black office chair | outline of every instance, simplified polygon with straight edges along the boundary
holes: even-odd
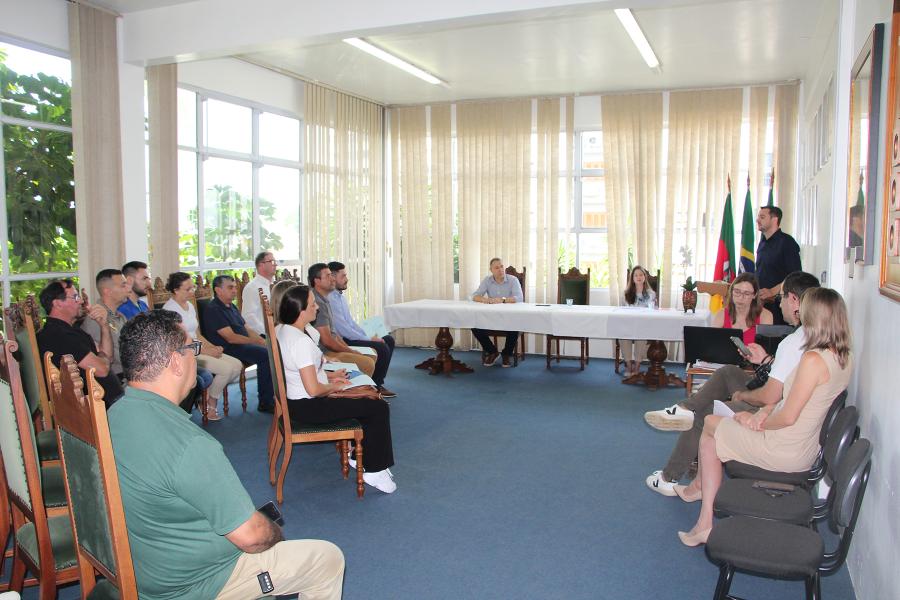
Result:
[[[829,485],[829,492],[826,498],[817,502],[811,491],[796,485],[793,490],[785,491],[765,487],[766,481],[747,479],[730,479],[723,482],[716,495],[714,509],[717,517],[738,516],[751,516],[802,525],[827,517],[834,503],[838,469],[857,436],[858,413],[855,406],[847,406],[840,411],[828,435],[823,454],[825,465],[825,474],[823,478]]]
[[[866,488],[871,465],[872,447],[867,439],[859,439],[848,451],[838,469],[834,503],[829,518],[829,525],[832,531],[841,537],[834,551],[826,551],[824,540],[816,530],[808,527],[752,517],[738,516],[720,520],[715,524],[705,545],[708,558],[721,568],[714,596],[714,600],[739,600],[729,593],[734,574],[738,571],[764,577],[780,579],[804,580],[807,600],[821,599],[820,578],[834,573],[842,567],[847,556]]]

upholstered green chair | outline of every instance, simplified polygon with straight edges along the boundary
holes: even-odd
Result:
[[[555,341],[555,359],[557,363],[562,359],[580,360],[580,370],[584,370],[585,366],[589,361],[589,338],[546,335],[546,369],[550,368],[553,355],[552,345]],[[565,304],[569,298],[574,305],[590,305],[590,267],[584,275],[577,268],[573,267],[567,273],[563,274],[560,268],[558,276],[558,304]],[[568,356],[560,354],[560,341],[567,341],[567,340],[580,342],[580,356]]]
[[[0,448],[2,452],[6,488],[11,508],[15,540],[10,588],[21,593],[27,570],[38,578],[41,599],[55,598],[57,585],[79,580],[71,523],[68,514],[51,516],[45,505],[45,489],[50,483],[45,475],[42,487],[42,472],[38,463],[36,442],[31,415],[25,400],[18,365],[11,353],[16,349],[15,343],[4,340],[0,358]]]
[[[266,295],[259,289],[260,299],[265,323],[266,343],[269,357],[275,396],[275,411],[269,444],[270,483],[276,484],[276,498],[279,504],[283,502],[283,489],[284,481],[291,458],[294,444],[334,441],[339,455],[343,478],[347,479],[349,474],[348,454],[349,450],[349,440],[354,440],[357,464],[357,494],[360,499],[364,496],[363,433],[361,425],[354,419],[348,419],[325,424],[310,425],[292,422],[289,415],[283,366],[276,336],[272,312]],[[275,469],[283,446],[284,452],[276,482]]]
[[[58,464],[59,453],[54,430],[52,407],[48,395],[42,362],[36,338],[36,331],[41,327],[39,314],[33,295],[29,295],[20,305],[15,303],[4,309],[4,325],[8,336],[14,336],[18,346],[16,357],[19,364],[23,387],[27,403],[38,430],[37,435],[38,456],[43,464]]]
[[[101,386],[95,382],[93,368],[87,372],[87,395],[77,365],[70,355],[62,357],[60,370],[52,374],[51,378],[57,394],[56,411],[57,429],[61,451],[66,494],[71,510],[75,548],[83,594],[92,599],[105,598],[137,599],[137,590],[117,472]],[[98,583],[97,573],[105,578]]]

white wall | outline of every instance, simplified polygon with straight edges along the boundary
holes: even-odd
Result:
[[[286,111],[297,116],[302,116],[303,111],[304,83],[300,80],[236,59],[224,58],[182,63],[178,64],[178,82],[185,84]]]
[[[876,264],[863,268],[855,267],[852,280],[848,276],[850,268],[844,268],[844,294],[850,310],[855,364],[850,396],[860,410],[862,435],[874,442],[874,461],[868,489],[848,562],[857,598],[879,598],[896,597],[900,587],[900,497],[900,416],[896,385],[897,351],[896,340],[900,339],[900,304],[878,294],[882,210],[884,199],[884,152],[887,79],[890,46],[891,2],[884,0],[855,0],[853,22],[845,23],[853,35],[852,55],[854,59],[876,22],[885,23],[884,61],[880,142],[880,149],[877,157],[879,192],[875,200],[877,208],[876,234],[879,239],[875,248]],[[845,222],[835,224],[843,234]]]
[[[69,46],[67,11],[67,3],[61,0],[0,0],[0,35],[7,37],[13,42],[18,41],[37,50],[50,51],[57,54],[68,56]]]

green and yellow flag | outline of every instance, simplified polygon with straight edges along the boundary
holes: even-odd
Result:
[[[754,251],[755,239],[755,226],[751,196],[750,183],[750,179],[748,175],[747,184],[747,192],[745,198],[742,223],[741,238],[740,261],[738,272],[741,273],[747,272],[751,273],[755,272],[755,255]]]

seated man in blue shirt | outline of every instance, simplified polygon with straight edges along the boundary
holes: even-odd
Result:
[[[491,274],[486,277],[472,296],[473,301],[490,304],[523,302],[524,298],[520,283],[517,278],[506,273],[504,265],[500,258],[493,258],[489,263]],[[472,332],[483,348],[483,366],[492,366],[496,362],[498,355],[497,349],[490,337],[487,330],[472,328]],[[519,332],[515,331],[507,331],[505,344],[502,353],[502,366],[506,368],[511,366],[511,357],[516,348]]]
[[[274,412],[274,392],[266,343],[259,333],[246,326],[246,322],[233,302],[237,294],[237,286],[234,278],[229,275],[218,275],[213,279],[214,297],[203,310],[202,319],[202,332],[210,343],[223,347],[224,353],[237,358],[247,364],[257,365],[258,411],[270,413]]]
[[[121,270],[126,279],[129,291],[128,297],[118,306],[118,311],[126,317],[126,319],[130,319],[136,315],[148,311],[149,307],[143,299],[145,297],[152,286],[152,280],[148,270],[148,265],[140,261],[131,261],[123,266]]]
[[[121,360],[128,385],[124,396],[108,412],[109,428],[114,452],[138,591],[141,598],[227,600],[298,594],[305,599],[336,600],[341,598],[344,561],[340,549],[330,542],[318,540],[285,540],[281,528],[257,510],[224,453],[221,444],[192,421],[177,405],[194,383],[199,342],[191,340],[182,327],[179,314],[163,310],[144,313],[127,322],[120,334]]]
[[[369,347],[375,350],[377,354],[375,367],[372,377],[383,397],[388,398],[396,397],[396,393],[384,387],[384,379],[389,368],[395,344],[394,339],[389,334],[383,337],[373,336],[369,338],[364,330],[353,320],[343,293],[348,287],[348,278],[345,265],[337,261],[333,261],[327,264],[335,280],[335,290],[328,295],[333,321],[333,327],[349,346],[360,346]]]

